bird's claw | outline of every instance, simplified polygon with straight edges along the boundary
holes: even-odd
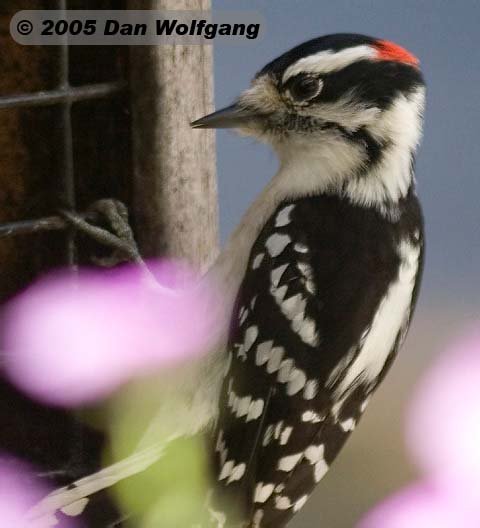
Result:
[[[143,264],[143,260],[141,256],[130,225],[128,221],[128,208],[121,202],[114,199],[103,199],[93,203],[90,207],[88,212],[93,214],[93,216],[106,221],[111,230],[103,228],[75,212],[64,210],[61,211],[62,216],[76,229],[103,245],[113,249],[114,253],[111,258],[97,260],[100,264],[109,266],[122,261],[132,261],[136,263]]]

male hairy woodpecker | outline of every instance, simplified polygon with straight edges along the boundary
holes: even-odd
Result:
[[[172,391],[181,386],[192,395],[191,406],[176,414],[178,437],[211,427],[217,486],[209,503],[213,526],[276,528],[284,526],[304,504],[356,426],[370,398],[388,370],[408,330],[419,289],[423,258],[423,224],[420,206],[415,192],[414,157],[421,134],[425,87],[416,57],[391,42],[354,34],[336,34],[313,39],[290,50],[264,67],[233,105],[191,123],[196,128],[232,128],[270,144],[281,160],[278,172],[249,209],[211,271],[224,285],[231,323],[207,359],[185,371],[183,384],[172,383]],[[161,454],[152,435],[131,458],[47,496],[39,511],[46,515],[140,470]],[[222,510],[216,496],[229,499],[236,507],[236,517]]]

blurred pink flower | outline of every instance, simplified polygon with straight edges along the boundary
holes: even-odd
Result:
[[[0,526],[7,528],[45,528],[45,518],[38,522],[28,517],[28,512],[39,500],[45,496],[48,492],[35,478],[26,465],[10,457],[1,457],[0,458]],[[72,521],[64,519],[58,522],[55,526],[59,528],[71,528],[78,525]]]
[[[412,485],[389,498],[373,510],[359,523],[358,528],[478,528],[480,524],[480,334],[478,330],[462,338],[441,356],[420,382],[408,413],[406,432],[408,446],[418,465],[427,477],[425,481]]]
[[[418,465],[431,479],[435,479],[441,486],[449,488],[449,493],[459,495],[464,500],[470,500],[480,510],[480,332],[476,331],[457,342],[441,356],[420,382],[408,414],[406,431],[408,446]]]
[[[219,296],[212,287],[186,273],[184,268],[170,262],[161,262],[150,266],[159,284],[148,280],[139,268],[130,266],[111,271],[82,271],[77,280],[62,271],[42,279],[9,303],[4,314],[4,364],[7,375],[15,384],[33,397],[48,403],[67,406],[87,403],[107,395],[133,376],[144,374],[156,368],[168,366],[202,353],[215,338],[215,331],[219,326],[221,317]]]
[[[458,502],[441,488],[437,488],[433,483],[423,482],[408,487],[385,500],[371,512],[358,524],[356,528],[478,528],[480,524],[480,517],[466,509],[464,504]]]

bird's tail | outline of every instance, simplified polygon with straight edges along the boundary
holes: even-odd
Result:
[[[33,526],[39,526],[45,528],[59,524],[56,515],[60,512],[68,516],[77,516],[83,512],[91,496],[114,485],[120,481],[137,474],[147,469],[161,458],[165,450],[165,444],[157,444],[141,450],[124,459],[94,473],[78,480],[65,487],[54,490],[28,512],[28,519]]]

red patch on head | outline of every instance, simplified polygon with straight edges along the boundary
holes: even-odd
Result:
[[[399,62],[409,64],[418,67],[419,61],[415,56],[400,46],[391,42],[383,40],[377,40],[375,46],[377,50],[378,54],[378,59],[382,60]]]

